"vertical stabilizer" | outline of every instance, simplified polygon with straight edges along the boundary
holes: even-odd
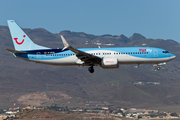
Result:
[[[7,21],[10,31],[12,39],[15,49],[16,50],[20,51],[33,50],[45,49],[49,49],[49,48],[41,46],[38,45],[33,42],[26,34],[17,24],[14,20],[7,20]]]

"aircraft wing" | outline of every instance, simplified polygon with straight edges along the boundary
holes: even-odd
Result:
[[[62,40],[65,47],[64,46],[63,50],[67,48],[73,52],[76,53],[76,56],[83,61],[87,62],[91,62],[98,63],[101,61],[101,58],[90,54],[79,50],[74,48],[68,44],[64,37],[61,35],[60,35]]]

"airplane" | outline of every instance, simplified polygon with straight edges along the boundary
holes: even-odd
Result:
[[[118,68],[120,64],[121,65],[126,64],[139,64],[137,65],[144,64],[158,64],[166,62],[173,60],[176,56],[170,53],[166,50],[160,48],[150,47],[118,47],[96,48],[75,48],[69,45],[68,43],[62,35],[59,36],[61,37],[64,47],[65,48],[59,49],[60,48],[54,49],[53,49],[35,44],[28,36],[17,24],[14,20],[7,20],[7,21],[12,39],[14,46],[15,50],[9,49],[5,49],[11,52],[14,56],[25,60],[44,64],[60,66],[89,66],[88,70],[89,70],[90,74],[94,72],[94,66],[99,66],[103,68],[104,69],[109,69]],[[160,68],[158,65],[157,69],[160,70]]]

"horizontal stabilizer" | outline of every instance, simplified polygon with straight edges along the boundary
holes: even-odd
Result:
[[[6,50],[12,52],[13,53],[26,54],[25,52],[14,50],[6,48]]]

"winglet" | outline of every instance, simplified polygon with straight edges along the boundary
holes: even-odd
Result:
[[[69,45],[65,39],[62,35],[60,35],[63,43],[64,44],[64,48],[61,50],[63,50],[69,47]]]

